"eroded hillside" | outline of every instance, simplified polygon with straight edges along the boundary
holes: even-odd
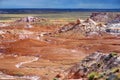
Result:
[[[65,22],[62,22],[58,24],[54,24],[54,22],[50,22],[50,20],[41,18],[28,17],[26,18],[21,18],[15,21],[11,22],[1,23],[0,26],[0,71],[1,71],[0,75],[0,79],[4,79],[23,80],[51,80],[55,79],[55,77],[58,73],[57,80],[59,78],[63,79],[68,80],[68,78],[64,79],[69,76],[71,77],[69,79],[72,79],[81,78],[81,75],[77,74],[73,75],[70,71],[70,70],[75,68],[72,66],[84,59],[87,56],[91,55],[96,52],[100,52],[100,56],[104,55],[105,56],[109,54],[107,53],[116,53],[118,56],[120,53],[120,32],[119,34],[120,28],[119,30],[120,25],[119,21],[116,23],[108,23],[110,24],[99,23],[96,21],[89,18],[87,19],[78,19],[73,22],[67,22],[67,24],[62,24]],[[63,76],[65,78],[61,78],[63,75],[63,73],[61,77],[61,73],[67,72],[65,71],[68,70],[69,74]],[[79,68],[75,67],[77,68],[75,71],[73,69],[73,73],[79,72]],[[91,73],[90,72],[90,71],[84,75],[87,80],[87,74]],[[98,67],[97,72],[102,71],[100,66],[100,70]],[[97,60],[96,63],[101,62],[105,62]],[[98,54],[95,54],[95,58],[99,58],[96,55]],[[92,64],[89,66],[95,68],[96,64],[95,66],[91,66]],[[89,64],[92,62],[86,62]],[[105,63],[103,66],[107,66]],[[109,77],[106,74],[105,77]],[[118,60],[118,65],[120,64]],[[114,63],[112,62],[107,62],[110,63]],[[116,74],[119,75],[119,72]],[[91,61],[94,62],[94,60]]]

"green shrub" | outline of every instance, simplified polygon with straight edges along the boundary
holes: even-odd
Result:
[[[58,80],[58,78],[54,78],[53,80]]]
[[[112,72],[115,73],[120,71],[119,68],[116,68],[112,69]]]
[[[103,78],[104,76],[104,74],[101,74],[97,77],[99,78]]]
[[[14,72],[14,75],[17,76],[24,76],[24,73],[20,72]]]
[[[90,72],[92,73],[88,74],[88,80],[94,80],[97,75],[98,77],[98,73],[94,72]]]
[[[117,53],[116,52],[112,52],[111,55],[113,56],[117,56]]]
[[[120,73],[117,74],[117,75],[120,80]]]

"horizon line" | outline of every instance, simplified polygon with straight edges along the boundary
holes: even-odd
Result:
[[[1,9],[120,9],[120,8],[0,8]]]

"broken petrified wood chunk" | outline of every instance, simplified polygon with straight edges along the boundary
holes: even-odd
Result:
[[[98,52],[97,52],[95,53],[94,53],[88,56],[83,60],[79,63],[77,64],[65,71],[64,71],[63,75],[65,73],[67,73],[64,78],[67,79],[79,79],[83,78],[82,79],[87,77],[90,73],[94,73],[94,77],[97,78],[97,76],[99,76],[104,73],[104,76],[108,76],[112,73],[119,73],[120,69],[119,71],[120,65],[120,59],[119,61],[120,56],[116,55],[115,55],[112,53],[106,54]],[[114,71],[111,69],[115,69]]]

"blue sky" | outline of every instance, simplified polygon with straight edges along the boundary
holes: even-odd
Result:
[[[120,0],[0,0],[0,8],[120,8]]]

